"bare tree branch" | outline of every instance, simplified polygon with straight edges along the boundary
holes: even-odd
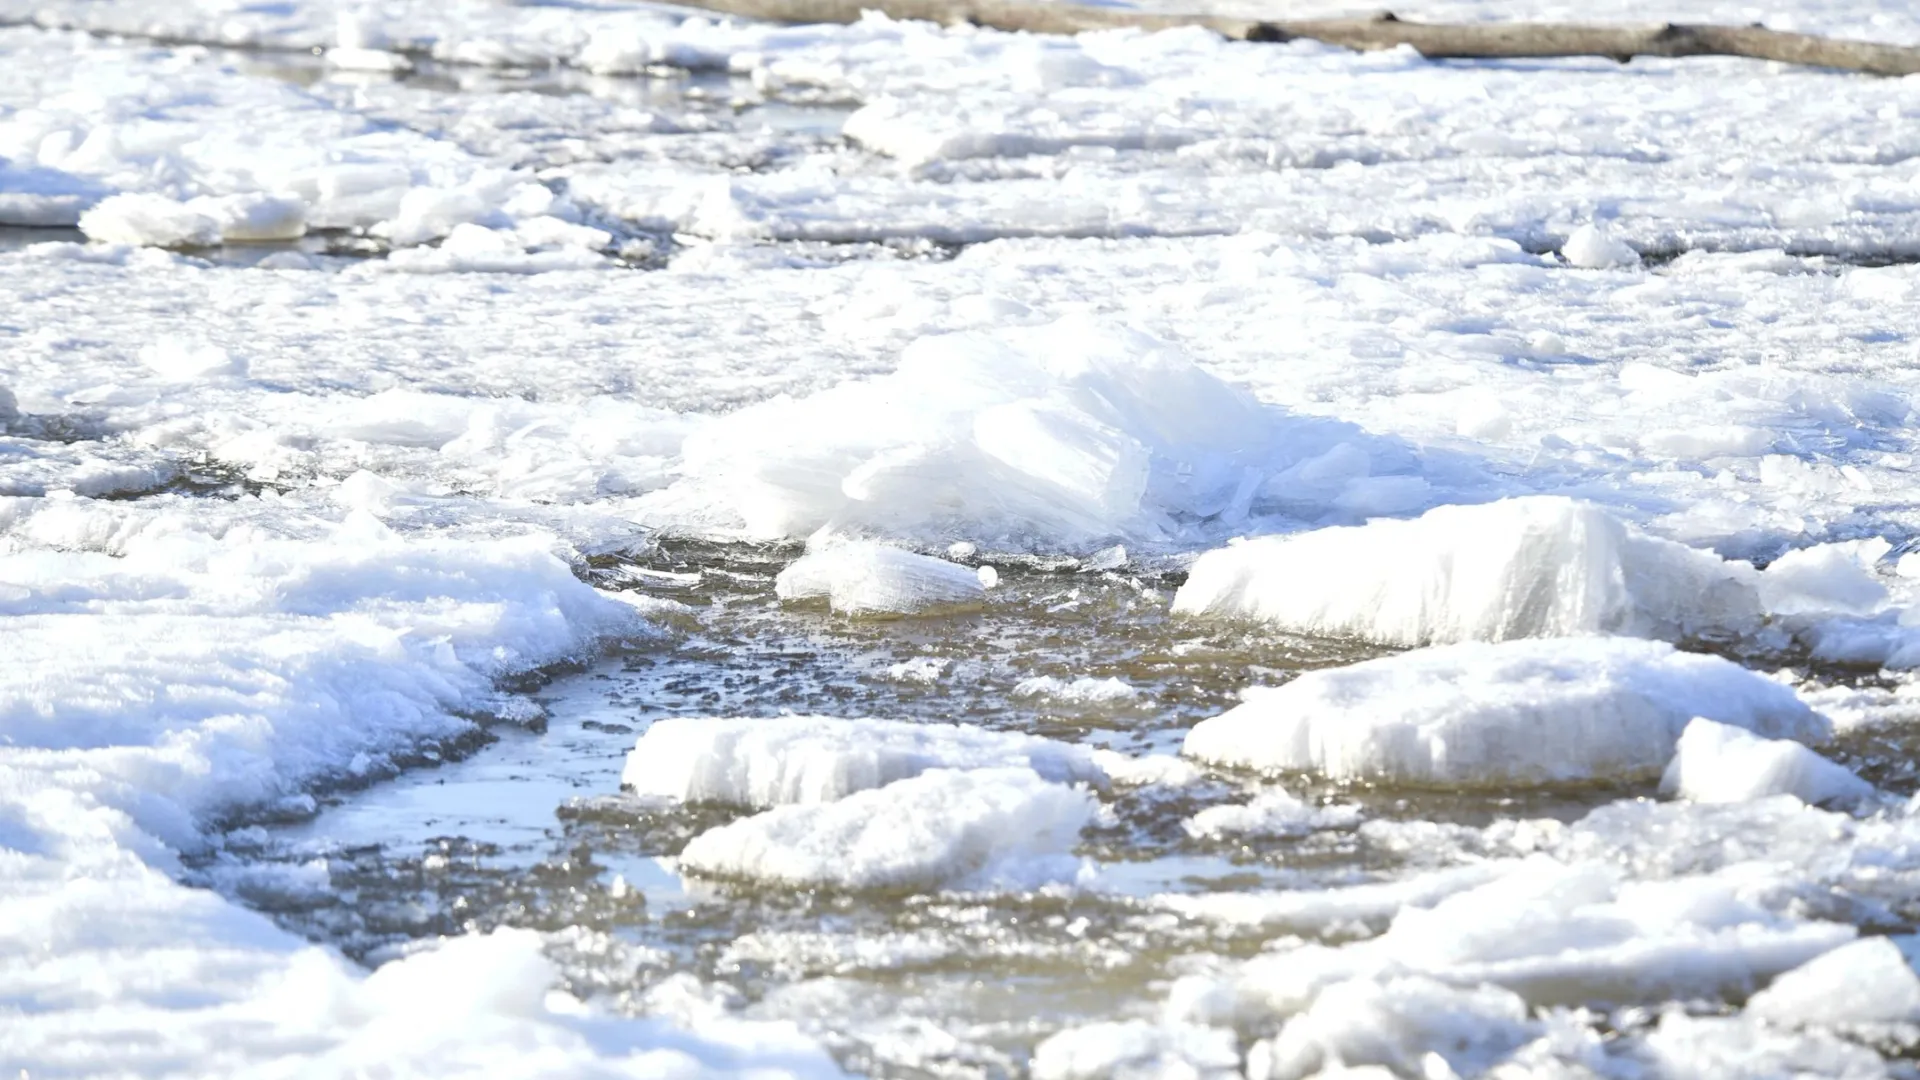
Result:
[[[849,23],[869,9],[896,18],[951,24],[968,23],[1000,30],[1066,34],[1120,28],[1155,30],[1186,26],[1202,26],[1233,39],[1269,42],[1313,40],[1364,52],[1410,46],[1427,58],[1475,59],[1598,56],[1625,62],[1634,57],[1734,56],[1892,76],[1920,73],[1920,48],[1777,31],[1756,25],[1746,27],[1700,24],[1609,25],[1550,23],[1488,24],[1435,24],[1401,20],[1388,13],[1368,17],[1309,20],[1260,20],[1225,16],[1165,14],[1042,0],[679,0],[687,6],[763,20],[797,23]]]

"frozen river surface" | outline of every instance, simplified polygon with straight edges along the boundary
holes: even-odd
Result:
[[[869,19],[850,27],[760,27],[627,3],[0,0],[0,1072],[28,1077],[239,1076],[1302,1078],[1920,1076],[1920,416],[1920,84],[1727,60],[1458,64],[1172,32],[1051,39]],[[1920,42],[1907,5],[1433,1],[1406,17],[1703,19]]]

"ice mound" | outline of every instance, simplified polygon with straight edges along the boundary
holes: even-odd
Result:
[[[1127,1078],[1179,1077],[1188,1080],[1229,1080],[1240,1076],[1240,1058],[1234,1033],[1228,1029],[1183,1025],[1163,1025],[1135,1020],[1094,1023],[1061,1031],[1042,1041],[1035,1049],[1029,1071],[1034,1080],[1121,1080]]]
[[[1624,240],[1614,235],[1608,227],[1599,223],[1588,223],[1575,228],[1562,246],[1561,253],[1570,266],[1581,269],[1607,269],[1639,266],[1641,259],[1639,253]]]
[[[128,245],[176,248],[209,247],[221,243],[219,222],[211,216],[178,201],[156,194],[121,194],[105,199],[81,215],[78,227],[93,241]]]
[[[982,572],[940,559],[874,543],[844,542],[829,544],[798,559],[777,576],[774,588],[781,600],[826,599],[833,611],[855,615],[910,615],[979,607],[986,595],[986,582]]]
[[[880,788],[860,791],[834,802],[783,806],[707,831],[690,842],[680,856],[681,867],[696,874],[855,889],[918,890],[960,885],[1022,888],[1076,878],[1080,864],[1071,854],[1083,826],[1090,822],[1098,804],[1088,791],[1048,782],[1026,767],[969,770],[934,769]]]
[[[1378,982],[1362,979],[1338,983],[1321,992],[1307,1011],[1290,1019],[1276,1037],[1256,1043],[1249,1053],[1248,1074],[1266,1080],[1302,1080],[1330,1068],[1372,1066],[1393,1070],[1390,1075],[1480,1075],[1533,1038],[1539,1025],[1531,1019],[1526,1002],[1509,991],[1486,985],[1463,990],[1419,975]],[[1433,1053],[1445,1059],[1448,1073],[1439,1073],[1426,1060]]]
[[[1307,1012],[1330,989],[1355,978],[1385,982],[1415,974],[1464,989],[1489,983],[1517,994],[1532,1006],[1637,1004],[1698,996],[1744,996],[1766,981],[1854,938],[1857,931],[1847,924],[1812,921],[1771,912],[1756,899],[1777,876],[1755,874],[1752,863],[1718,874],[1649,881],[1625,880],[1621,868],[1601,860],[1568,863],[1537,856],[1499,864],[1491,881],[1447,895],[1430,906],[1403,908],[1380,936],[1338,946],[1286,944],[1222,976],[1194,975],[1178,980],[1169,995],[1170,1015],[1202,1024],[1255,1023],[1266,1017]]]
[[[1664,643],[1612,638],[1552,638],[1440,646],[1305,674],[1282,687],[1249,689],[1242,704],[1193,728],[1182,752],[1200,760],[1270,771],[1315,771],[1331,777],[1423,784],[1502,784],[1636,778],[1660,774],[1688,722],[1698,715],[1771,737],[1822,741],[1831,733],[1828,722],[1801,702],[1789,688],[1719,657],[1681,652]]]
[[[1438,507],[1417,518],[1249,540],[1203,554],[1174,598],[1174,611],[1191,615],[1258,619],[1304,633],[1361,638],[1400,645],[1590,634],[1615,634],[1675,640],[1756,626],[1761,613],[1752,568],[1637,532],[1596,507],[1562,497],[1532,496],[1479,505]]]
[[[1871,937],[1843,945],[1783,974],[1749,1000],[1746,1013],[1786,1026],[1881,1024],[1920,1024],[1920,979],[1899,947],[1885,937]]]
[[[1872,796],[1875,788],[1848,769],[1791,740],[1764,738],[1742,728],[1697,718],[1685,727],[1661,783],[1661,792],[1697,802],[1737,802],[1788,793],[1810,804],[1837,803],[1850,804]]]
[[[1189,836],[1202,839],[1237,834],[1250,834],[1268,836],[1297,836],[1325,829],[1348,828],[1358,823],[1361,813],[1352,806],[1313,807],[1284,789],[1274,788],[1260,793],[1248,803],[1217,806],[1203,810],[1182,824]]]
[[[105,199],[80,216],[79,226],[91,241],[137,246],[172,248],[210,247],[226,242],[253,242],[297,239],[306,232],[306,205],[299,197],[261,193],[197,198],[183,203],[159,194],[119,194]]]
[[[860,791],[882,787],[933,769],[1027,768],[1048,781],[1105,786],[1106,777],[1088,749],[1039,737],[955,725],[789,715],[770,719],[671,718],[657,721],[640,737],[625,764],[621,783],[638,794],[687,801],[712,801],[765,808],[788,804],[829,802]]]
[[[1380,471],[1409,468],[1406,454],[1336,422],[1282,415],[1197,367],[1169,344],[1077,316],[1039,329],[923,337],[908,347],[893,374],[846,384],[800,399],[779,399],[740,410],[707,426],[687,440],[681,483],[644,506],[644,515],[670,525],[744,529],[757,538],[803,538],[818,530],[946,541],[958,537],[1017,546],[1080,547],[1117,538],[1164,538],[1195,522],[1238,523],[1258,501],[1326,514],[1357,487],[1371,492]],[[1341,469],[1298,472],[1330,454],[1343,460]]]

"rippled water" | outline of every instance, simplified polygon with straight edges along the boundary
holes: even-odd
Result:
[[[887,1075],[1005,1075],[1019,1072],[1035,1041],[1073,1021],[1150,1013],[1162,999],[1171,973],[1258,951],[1271,934],[1190,923],[1152,905],[1157,894],[1372,881],[1427,862],[1423,853],[1376,845],[1351,828],[1294,838],[1192,839],[1180,823],[1205,806],[1245,800],[1250,777],[1215,771],[1188,788],[1118,788],[1102,797],[1111,816],[1085,835],[1081,853],[1102,866],[1097,888],[1011,896],[858,894],[682,879],[671,859],[696,833],[744,813],[738,807],[648,805],[618,790],[624,756],[652,720],[669,716],[767,716],[790,712],[961,722],[1144,753],[1173,753],[1190,725],[1231,705],[1242,688],[1377,654],[1377,649],[1169,617],[1177,571],[1102,558],[999,565],[1003,581],[984,611],[952,617],[861,621],[774,599],[772,577],[797,551],[666,545],[635,561],[609,560],[592,570],[597,580],[687,604],[670,639],[556,679],[536,694],[547,710],[545,730],[497,729],[495,741],[466,758],[332,797],[314,819],[256,836],[262,857],[296,864],[324,858],[329,890],[249,897],[287,926],[373,962],[414,939],[506,924],[569,933],[562,963],[574,988],[629,1009],[653,1008],[681,971],[731,991],[749,1015],[798,1019],[813,1026],[853,1066]],[[1483,824],[1502,818],[1576,817],[1599,803],[1642,792],[1609,788],[1463,794],[1341,787],[1292,777],[1287,787],[1310,800],[1358,806],[1363,817]],[[1067,705],[1015,695],[1017,682],[1035,675],[1117,677],[1139,693],[1120,705]]]

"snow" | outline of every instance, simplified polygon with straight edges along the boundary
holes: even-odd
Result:
[[[634,611],[577,582],[538,534],[483,542],[402,538],[366,516],[307,523],[307,538],[240,523],[213,534],[189,511],[125,509],[70,498],[27,513],[25,525],[64,539],[65,551],[30,545],[18,521],[0,561],[0,648],[11,660],[0,672],[0,836],[5,838],[0,954],[12,957],[14,1012],[0,1036],[0,1056],[38,1073],[120,1071],[249,1075],[289,1068],[519,1069],[646,1075],[666,1053],[691,1055],[696,1071],[754,1061],[801,1076],[836,1075],[830,1059],[791,1029],[716,1026],[702,1034],[651,1022],[616,1038],[584,1005],[546,996],[556,977],[529,931],[465,938],[365,976],[223,897],[176,883],[180,855],[209,851],[209,830],[233,814],[313,812],[306,788],[366,762],[472,734],[476,714],[525,723],[538,707],[495,690],[495,678],[594,653],[602,640],[653,633]]]
[[[1468,785],[1634,779],[1660,775],[1689,721],[1698,715],[1772,738],[1824,741],[1831,725],[1795,697],[1792,689],[1716,656],[1680,652],[1665,643],[1607,638],[1549,638],[1431,647],[1338,668],[1307,672],[1284,686],[1248,690],[1241,705],[1192,729],[1182,752],[1201,760],[1269,771],[1313,771],[1338,779],[1362,779],[1421,785]]]
[[[1605,633],[1673,639],[1753,627],[1760,613],[1751,569],[1633,530],[1599,508],[1560,497],[1530,497],[1470,506],[1442,506],[1416,518],[1246,541],[1202,555],[1174,600],[1174,611],[1192,615],[1257,619],[1295,631],[1408,645]]]
[[[944,560],[878,544],[827,541],[783,570],[775,581],[776,593],[784,601],[825,600],[835,612],[854,615],[912,615],[946,613],[980,608],[986,600],[987,583],[979,571]]]
[[[1854,804],[1872,796],[1875,788],[1848,770],[1793,741],[1763,738],[1741,728],[1696,717],[1682,732],[1673,758],[1662,777],[1661,792],[1699,802],[1730,802],[1787,794],[1815,804]]]
[[[1081,829],[1092,820],[1096,800],[1084,790],[1051,783],[1025,768],[986,768],[966,770],[932,769],[882,787],[857,792],[833,802],[781,806],[710,830],[694,838],[680,854],[680,866],[689,873],[799,885],[826,885],[849,889],[925,890],[946,887],[1028,888],[1075,880],[1083,870],[1072,854]]]
[[[693,802],[712,801],[764,808],[790,804],[829,802],[936,769],[1025,768],[1054,783],[1105,785],[1105,774],[1086,749],[1034,736],[991,732],[968,726],[865,719],[793,716],[763,719],[678,717],[658,720],[640,737],[627,759],[621,782],[637,794]]]

